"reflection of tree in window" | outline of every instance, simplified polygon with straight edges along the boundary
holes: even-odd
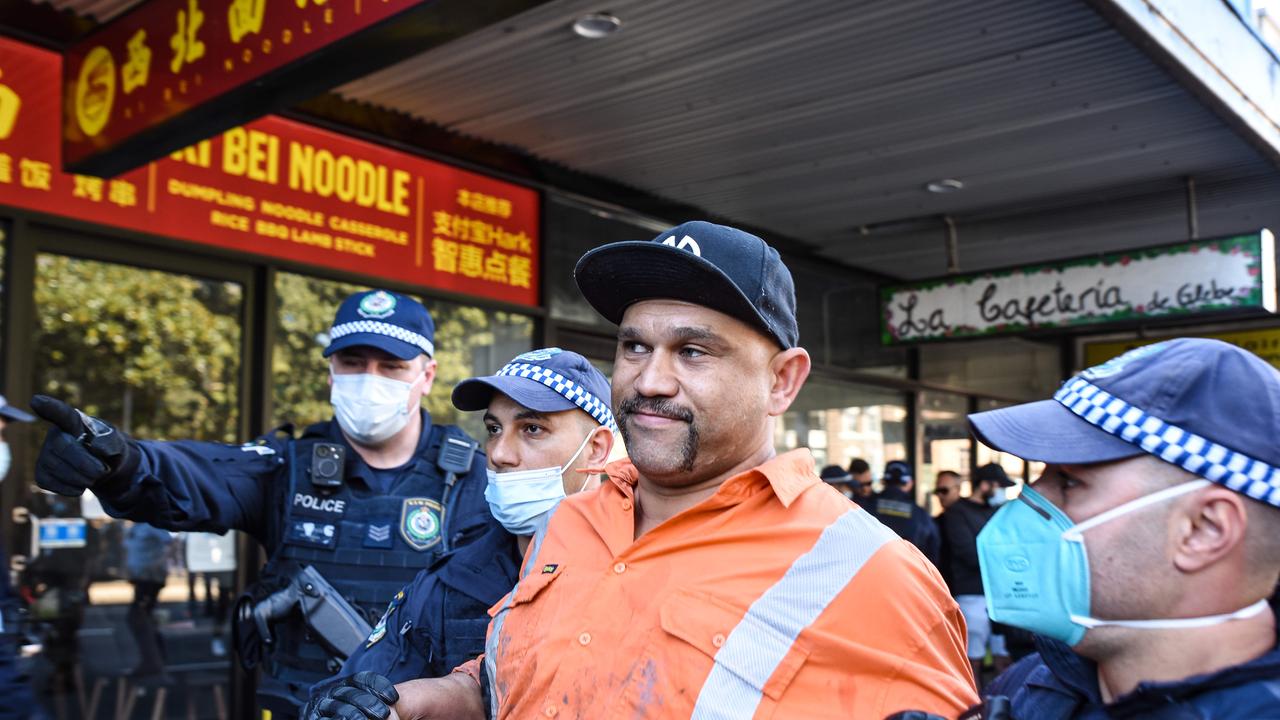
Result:
[[[150,439],[190,438],[229,441],[237,440],[237,400],[241,329],[242,287],[233,283],[202,280],[189,276],[54,255],[39,256],[35,291],[36,325],[34,345],[37,390],[60,397],[90,413],[116,423],[135,436]]]
[[[280,272],[277,276],[278,325],[273,363],[273,384],[274,416],[277,423],[290,422],[302,426],[331,417],[327,363],[321,355],[324,337],[331,325],[336,308],[346,296],[364,288],[356,285]],[[481,426],[479,419],[457,411],[450,402],[451,389],[461,380],[479,374],[490,374],[511,357],[530,348],[533,329],[532,319],[526,316],[418,297],[431,312],[436,326],[435,344],[438,367],[435,384],[425,403],[435,422],[461,424],[478,439]]]

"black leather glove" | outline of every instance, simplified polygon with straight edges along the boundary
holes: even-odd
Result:
[[[958,716],[957,720],[1013,720],[1010,700],[1004,696],[988,696],[980,704],[970,708]],[[941,716],[923,711],[913,710],[897,712],[884,720],[949,720]]]
[[[31,399],[30,406],[34,413],[53,424],[46,437],[36,463],[36,482],[42,488],[65,496],[77,496],[101,482],[131,477],[139,462],[138,452],[123,433],[107,422],[87,415],[58,399],[37,394]]]
[[[329,689],[309,702],[302,712],[301,720],[321,720],[327,718],[342,720],[385,720],[390,716],[392,707],[400,698],[393,685],[386,677],[370,671],[363,671],[344,679],[343,683]]]

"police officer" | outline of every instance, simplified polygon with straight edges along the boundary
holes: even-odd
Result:
[[[2,545],[0,545],[0,698],[5,699],[0,705],[0,720],[12,718],[27,718],[33,710],[34,704],[28,683],[21,675],[17,666],[18,654],[22,639],[19,623],[19,600],[11,591],[9,580],[9,564]],[[11,463],[9,445],[3,439],[3,430],[8,422],[31,422],[34,417],[8,404],[4,397],[0,395],[0,483],[9,472]]]
[[[1004,496],[1006,489],[1015,485],[1000,464],[990,463],[977,468],[974,474],[974,487],[968,498],[957,498],[936,520],[942,539],[940,571],[965,617],[967,633],[967,653],[973,668],[975,680],[982,686],[982,668],[988,652],[992,655],[996,675],[1009,668],[1011,661],[1003,634],[992,626],[987,613],[976,547],[978,534],[996,511],[995,499]],[[952,486],[957,495],[959,487],[958,475]],[[940,472],[939,484],[944,480]]]
[[[887,464],[882,478],[883,488],[868,505],[867,509],[880,521],[900,536],[913,544],[935,565],[939,563],[940,537],[936,524],[927,511],[915,503],[912,491],[914,482],[910,466],[904,461],[892,461]]]
[[[1277,620],[1267,602],[1280,570],[1280,373],[1254,354],[1215,340],[1188,338],[1143,347],[1070,378],[1051,399],[969,416],[976,435],[988,446],[1048,465],[1041,477],[994,515],[978,537],[978,554],[991,618],[1038,632],[1037,650],[994,681],[987,691],[1011,699],[1013,718],[1055,720],[1072,718],[1245,719],[1280,717],[1280,646],[1277,642]]]
[[[829,484],[848,498],[852,500],[855,492],[852,486],[854,482],[853,476],[849,472],[839,465],[828,465],[823,467],[819,473],[820,479]]]
[[[339,669],[339,657],[352,648],[325,650],[328,628],[309,625],[289,594],[307,567],[319,574],[335,592],[324,594],[324,602],[365,617],[359,624],[367,631],[396,591],[449,548],[464,545],[485,534],[495,524],[485,502],[485,462],[471,439],[457,427],[435,425],[420,403],[435,379],[434,323],[426,308],[411,298],[383,289],[354,293],[340,305],[323,354],[328,359],[334,419],[308,427],[298,440],[278,431],[241,446],[192,441],[158,442],[130,440],[104,420],[88,417],[59,400],[39,395],[31,402],[36,413],[53,423],[37,461],[37,482],[42,488],[72,496],[91,488],[111,515],[175,530],[217,532],[238,528],[256,538],[271,556],[257,585],[237,609],[237,646],[246,668],[262,657],[265,676],[259,687],[259,703],[277,718],[295,716],[311,685]]]
[[[380,674],[391,684],[419,678],[442,676],[482,653],[489,620],[487,611],[515,586],[523,554],[534,533],[564,496],[595,487],[599,481],[584,470],[602,467],[612,450],[615,425],[609,406],[610,386],[604,375],[579,354],[550,347],[519,355],[492,376],[467,379],[454,388],[452,403],[462,411],[484,411],[490,484],[487,493],[490,509],[503,526],[419,573],[411,584],[396,594],[366,642],[349,658],[338,675],[313,687],[313,703],[304,717],[365,717],[357,711],[361,696],[347,679],[365,671]]]

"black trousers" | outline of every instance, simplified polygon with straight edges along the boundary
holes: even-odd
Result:
[[[163,671],[164,663],[159,634],[153,615],[163,583],[157,582],[132,580],[134,588],[134,596],[127,613],[127,623],[139,652],[139,664],[132,672],[136,675],[156,675]]]

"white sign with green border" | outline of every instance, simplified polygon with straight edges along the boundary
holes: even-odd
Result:
[[[886,344],[983,336],[1048,328],[1069,327],[1257,307],[1276,313],[1275,256],[1273,235],[1266,229],[1254,233],[986,273],[956,276],[886,287],[881,290],[882,341]]]

